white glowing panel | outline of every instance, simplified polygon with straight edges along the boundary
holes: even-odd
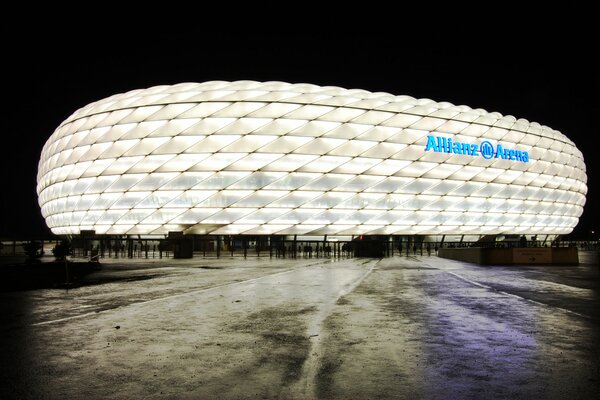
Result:
[[[172,231],[203,232],[217,234],[463,234],[525,233],[540,234],[567,234],[577,223],[585,202],[587,178],[582,154],[564,134],[534,122],[467,107],[403,96],[305,84],[244,81],[233,82],[216,81],[162,86],[115,95],[80,108],[59,126],[45,144],[39,164],[37,186],[40,207],[49,227],[57,234],[76,234],[85,228],[108,234],[162,234]],[[476,156],[463,149],[467,146],[482,146],[485,141],[508,149],[507,157]],[[429,137],[452,139],[460,151],[432,151]]]

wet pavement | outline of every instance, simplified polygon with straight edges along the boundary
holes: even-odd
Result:
[[[69,289],[43,289],[0,293],[1,346],[0,395],[2,399],[452,399],[596,399],[600,390],[600,266],[585,253],[579,266],[482,266],[420,255],[379,259],[302,259],[236,258],[177,260],[103,260],[101,269],[87,276],[85,286]]]

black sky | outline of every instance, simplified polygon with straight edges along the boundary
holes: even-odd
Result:
[[[597,153],[600,134],[598,127],[600,78],[596,57],[597,47],[592,28],[575,29],[568,32],[540,31],[518,32],[512,27],[503,27],[512,31],[511,35],[482,36],[473,31],[441,33],[420,37],[402,30],[371,33],[365,36],[363,32],[345,33],[313,31],[306,34],[259,33],[225,34],[213,31],[189,31],[177,35],[158,33],[104,34],[100,28],[93,33],[76,31],[46,32],[28,38],[11,36],[5,29],[4,63],[7,86],[2,122],[3,142],[1,149],[3,183],[0,198],[0,236],[45,235],[48,231],[40,213],[35,192],[37,165],[43,144],[59,124],[78,108],[113,94],[156,85],[215,80],[272,80],[365,89],[467,105],[534,121],[558,130],[574,141],[584,155],[588,171],[588,201],[576,232],[586,232],[600,221],[596,207],[599,197],[597,179],[600,169]]]

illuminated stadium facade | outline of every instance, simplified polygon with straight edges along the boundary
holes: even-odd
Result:
[[[571,232],[583,210],[587,188],[583,155],[565,135],[545,126],[493,112],[424,99],[315,85],[245,81],[231,82],[215,81],[161,86],[114,95],[81,108],[60,125],[45,144],[39,164],[37,191],[43,216],[54,234],[71,235],[86,231],[110,235],[165,235],[169,233],[228,235],[506,235],[514,234],[557,235]]]

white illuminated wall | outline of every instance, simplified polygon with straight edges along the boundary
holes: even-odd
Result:
[[[37,191],[42,213],[54,234],[76,234],[85,229],[108,234],[164,234],[170,231],[221,234],[485,234],[503,233],[562,234],[571,232],[582,212],[587,190],[583,155],[568,138],[556,130],[521,119],[448,103],[388,94],[313,85],[246,81],[230,82],[218,81],[161,86],[115,95],[83,107],[61,124],[45,144],[39,164]],[[443,136],[460,142],[477,144],[484,140],[529,153],[529,162],[424,151],[428,135]]]

